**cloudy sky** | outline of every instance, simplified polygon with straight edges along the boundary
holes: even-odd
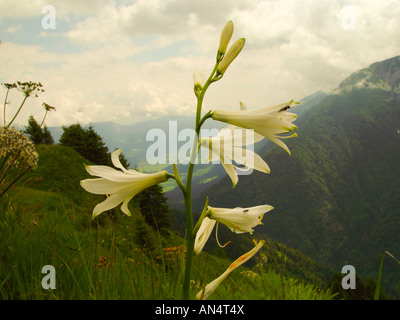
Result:
[[[319,90],[331,91],[348,75],[375,62],[400,55],[400,0],[264,0],[84,0],[0,0],[0,82],[31,81],[42,83],[46,91],[37,98],[28,100],[18,122],[26,124],[28,114],[33,114],[40,121],[43,113],[40,105],[44,102],[56,107],[57,111],[48,115],[46,122],[47,126],[59,126],[79,122],[83,124],[105,121],[128,124],[169,114],[194,115],[195,105],[192,77],[195,70],[200,69],[207,75],[213,67],[221,30],[227,21],[232,20],[235,26],[232,42],[241,37],[247,38],[245,47],[221,80],[211,86],[204,102],[205,110],[214,108],[239,109],[239,101],[245,102],[249,109],[294,99],[299,100]],[[9,97],[12,103],[8,107],[7,117],[9,120],[23,98],[18,92]],[[1,105],[6,94],[3,87],[0,91]],[[3,108],[0,117],[3,123]]]

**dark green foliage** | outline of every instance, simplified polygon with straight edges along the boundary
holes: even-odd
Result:
[[[111,165],[110,154],[107,147],[103,141],[102,137],[96,133],[91,124],[85,131],[86,148],[85,152],[87,153],[88,157],[87,159],[96,164]]]
[[[48,126],[44,126],[43,131],[43,144],[50,145],[54,144],[54,140],[50,132],[47,127]]]
[[[67,127],[63,127],[64,132],[60,139],[60,144],[71,147],[80,153],[85,158],[91,162],[96,164],[112,166],[110,153],[102,138],[96,133],[92,126],[84,128],[79,124],[74,124]],[[146,222],[149,225],[164,234],[168,230],[170,226],[168,205],[166,199],[160,186],[156,185],[141,192],[133,201],[138,203],[138,207]],[[125,168],[129,168],[130,165],[125,156],[121,153],[119,158],[121,163]]]
[[[166,233],[169,229],[171,224],[169,214],[169,209],[166,198],[163,193],[162,188],[158,185],[156,185],[144,190],[138,195],[138,199],[140,211],[148,225],[149,225],[155,229],[160,231],[160,233]]]
[[[336,300],[373,300],[376,287],[376,281],[370,278],[366,279],[364,283],[359,276],[356,276],[356,282],[355,289],[344,289],[342,285],[342,280],[344,275],[340,273],[337,273],[333,275],[328,287],[331,288],[333,294],[337,294],[335,297]],[[389,300],[390,298],[381,290],[380,296],[380,300]]]
[[[95,164],[102,165],[111,165],[110,155],[107,147],[100,136],[96,133],[92,126],[85,128],[79,124],[73,124],[68,127],[63,127],[64,132],[61,136],[59,141],[61,145],[70,147],[74,149],[86,159]]]
[[[130,166],[130,164],[124,154],[121,152],[119,155],[119,159],[121,163],[124,168],[129,168]]]
[[[31,140],[35,145],[42,144],[48,144],[46,145],[54,144],[54,140],[51,134],[45,125],[42,129],[39,124],[34,118],[31,114],[28,120],[28,124],[25,128],[24,133],[28,135]]]
[[[28,135],[31,141],[36,145],[41,143],[43,139],[43,133],[38,122],[36,121],[32,115],[30,115],[28,120],[28,124],[25,128],[24,133]]]

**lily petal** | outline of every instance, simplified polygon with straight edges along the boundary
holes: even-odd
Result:
[[[234,261],[223,274],[214,280],[210,283],[194,297],[197,300],[206,300],[215,290],[233,271],[246,262],[256,254],[266,242],[262,240],[251,250]]]
[[[216,220],[210,219],[207,217],[205,217],[202,222],[200,227],[196,234],[194,249],[195,254],[197,255],[201,252],[207,241],[216,223]]]
[[[92,219],[94,218],[103,212],[111,209],[119,205],[128,195],[127,191],[124,193],[115,193],[108,197],[102,202],[96,205],[94,209],[93,210]]]
[[[105,179],[106,178],[98,178],[96,179],[87,179],[83,180],[80,182],[82,187],[87,191],[94,194],[111,194],[117,192],[122,189],[130,186],[130,182],[120,183],[122,182],[117,182]]]
[[[166,171],[162,171],[150,174],[141,173],[135,170],[127,169],[123,167],[119,159],[120,150],[116,150],[111,157],[113,165],[122,171],[110,167],[97,165],[85,167],[89,174],[100,177],[95,179],[86,179],[81,181],[81,186],[89,192],[96,194],[104,194],[108,196],[104,201],[94,207],[92,218],[94,218],[103,212],[111,209],[122,203],[121,208],[122,212],[128,215],[131,215],[128,206],[129,201],[136,195],[143,190],[157,184],[168,180],[168,176]]]

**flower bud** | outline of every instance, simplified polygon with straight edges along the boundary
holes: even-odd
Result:
[[[203,72],[199,70],[196,70],[193,75],[194,84],[195,86],[198,85],[202,87],[204,83],[205,79],[205,76]]]
[[[222,60],[217,69],[217,76],[221,75],[222,76],[225,72],[228,67],[241,51],[245,43],[245,39],[241,38],[234,43]]]
[[[205,81],[205,76],[203,72],[199,70],[196,70],[193,75],[194,85],[194,91],[196,95],[197,96],[201,91]]]
[[[226,50],[232,36],[234,28],[233,22],[231,21],[229,21],[225,26],[222,31],[221,35],[220,40],[218,51],[218,55],[221,57],[225,54]]]

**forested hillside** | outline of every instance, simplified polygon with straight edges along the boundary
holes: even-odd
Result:
[[[400,257],[400,133],[400,98],[399,94],[400,72],[400,58],[396,57],[373,65],[354,74],[344,81],[333,94],[325,98],[303,117],[296,141],[288,141],[292,156],[277,147],[262,155],[272,169],[269,175],[254,173],[248,176],[241,176],[236,187],[232,189],[227,177],[208,189],[195,201],[197,208],[201,208],[207,194],[213,206],[232,207],[268,203],[276,208],[264,216],[263,224],[257,231],[305,253],[318,261],[325,262],[339,270],[348,263],[355,267],[359,275],[376,277],[382,252],[386,250]],[[394,292],[398,292],[400,281],[400,266],[393,260],[385,259],[383,282]]]

